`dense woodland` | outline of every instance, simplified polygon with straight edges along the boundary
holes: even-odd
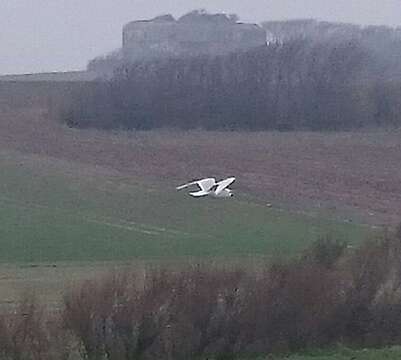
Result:
[[[69,126],[86,127],[136,129],[149,129],[163,127],[218,129],[266,130],[270,129],[287,130],[307,129],[312,130],[345,130],[366,127],[391,127],[401,125],[401,37],[399,29],[376,27],[361,28],[354,26],[303,21],[294,22],[266,23],[262,25],[274,34],[276,40],[259,48],[227,55],[161,59],[131,64],[120,64],[111,79],[74,92],[70,99],[65,99],[60,111],[62,118]],[[298,28],[300,36],[292,36]]]

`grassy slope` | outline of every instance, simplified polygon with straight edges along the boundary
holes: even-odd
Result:
[[[114,177],[110,178],[101,178],[80,172],[79,168],[74,168],[72,176],[67,176],[62,170],[44,166],[34,161],[24,161],[3,152],[0,156],[0,232],[0,262],[37,262],[60,261],[125,260],[133,258],[168,258],[186,256],[204,257],[217,256],[232,258],[250,255],[283,256],[297,252],[319,236],[328,233],[357,242],[366,235],[366,230],[356,225],[337,223],[322,219],[313,219],[281,212],[277,209],[271,209],[251,201],[244,195],[239,194],[233,201],[218,201],[208,198],[196,200],[174,190],[174,184],[168,184],[165,189],[155,185],[133,183],[132,179]]]

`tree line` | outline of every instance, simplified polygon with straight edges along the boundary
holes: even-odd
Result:
[[[357,39],[314,41],[307,38],[297,38],[282,42],[273,42],[265,46],[221,56],[209,56],[170,58],[126,64],[121,64],[108,81],[97,82],[76,91],[59,107],[59,114],[69,126],[84,127],[135,129],[150,129],[164,127],[173,127],[187,129],[201,128],[205,129],[248,130],[346,130],[364,127],[397,126],[401,125],[401,82],[377,54]],[[398,60],[390,59],[398,65]]]

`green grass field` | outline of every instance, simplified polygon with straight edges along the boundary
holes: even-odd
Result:
[[[272,257],[294,255],[320,236],[329,235],[355,243],[364,238],[368,232],[367,228],[354,224],[341,223],[322,218],[315,218],[287,213],[279,209],[269,208],[252,200],[243,193],[230,200],[194,199],[181,192],[176,192],[174,183],[166,182],[166,187],[117,176],[103,177],[82,172],[77,167],[67,173],[62,167],[44,166],[37,160],[18,158],[3,152],[0,156],[0,263],[33,263],[67,261],[115,261],[135,259],[170,259],[186,257],[207,258],[214,257],[241,258],[249,256]]]
[[[136,260],[138,265],[150,260],[175,262],[188,259],[219,259],[240,261],[293,256],[319,237],[329,235],[356,244],[366,238],[371,230],[367,227],[356,224],[337,222],[324,217],[315,217],[290,213],[275,207],[269,208],[259,201],[246,194],[237,193],[233,199],[219,201],[214,199],[193,199],[184,192],[175,192],[175,182],[164,188],[156,183],[148,183],[143,179],[134,179],[118,174],[102,176],[77,164],[65,163],[29,156],[23,157],[15,153],[0,152],[0,269],[2,276],[0,283],[0,305],[7,307],[15,302],[25,290],[32,290],[39,293],[39,298],[48,305],[57,307],[65,288],[84,279],[100,276],[115,264]],[[357,351],[346,349],[308,353],[283,357],[262,357],[252,359],[299,360],[366,360],[401,359],[400,347],[381,350]],[[38,266],[33,268],[30,264],[50,264],[57,263],[57,267]]]

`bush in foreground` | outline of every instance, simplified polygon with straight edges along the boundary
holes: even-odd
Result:
[[[280,354],[334,346],[338,344],[368,347],[401,344],[401,243],[400,230],[392,234],[386,233],[379,239],[369,241],[357,249],[348,249],[344,244],[328,239],[322,239],[292,262],[267,264],[265,268],[255,272],[199,266],[188,267],[181,271],[155,270],[139,277],[135,273],[113,274],[100,281],[88,282],[66,292],[62,314],[51,314],[32,301],[23,301],[14,313],[3,314],[0,320],[0,352],[4,359],[34,359],[69,358],[70,354],[79,353],[83,359],[106,359],[117,360],[140,359],[231,359],[264,354]]]

